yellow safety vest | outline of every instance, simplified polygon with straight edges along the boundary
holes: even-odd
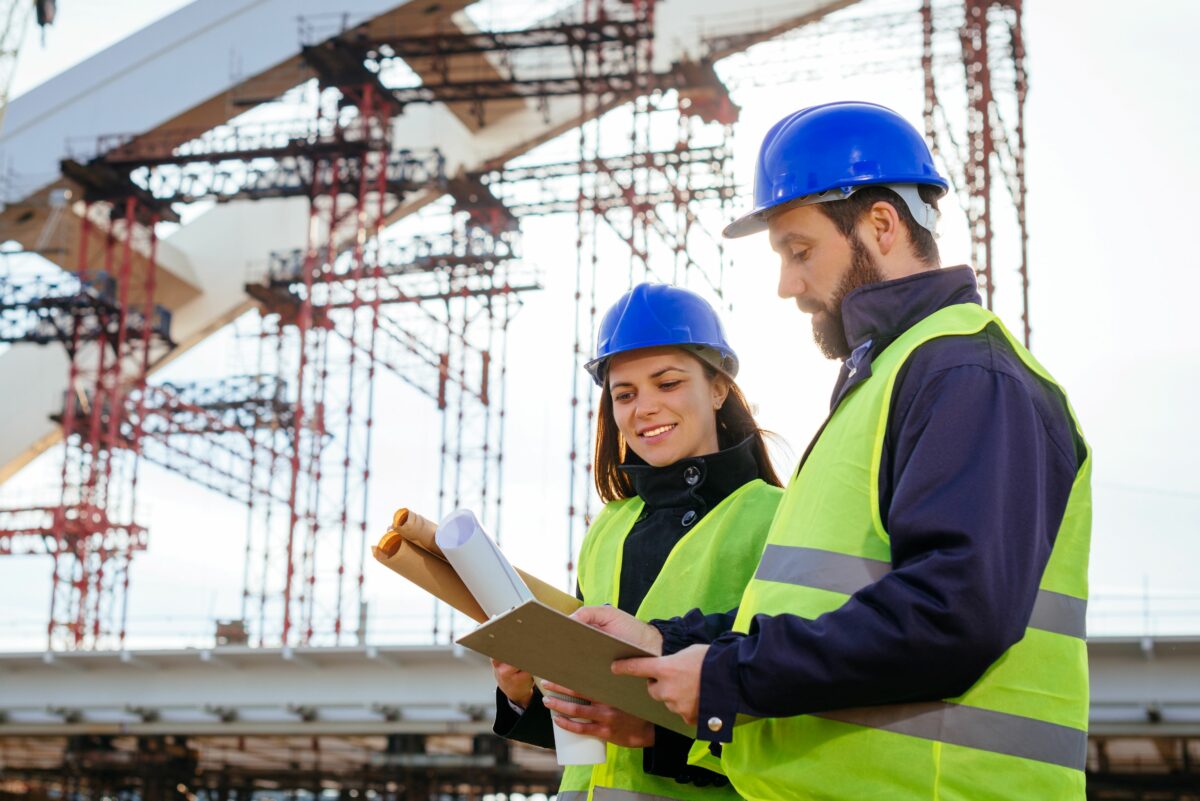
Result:
[[[735,490],[692,527],[675,545],[635,615],[641,620],[668,619],[698,608],[707,614],[728,611],[736,606],[757,565],[766,536],[783,491],[756,478]],[[607,745],[607,762],[597,766],[566,766],[558,797],[562,801],[641,801],[707,799],[711,801],[738,799],[732,788],[701,787],[643,773],[643,750]],[[643,510],[643,499],[636,497],[607,504],[590,527],[580,551],[579,582],[585,605],[618,604],[624,541]]]
[[[720,760],[733,785],[745,798],[754,800],[895,801],[1081,801],[1085,798],[1088,704],[1088,681],[1085,628],[1091,511],[1090,452],[1078,471],[1026,632],[964,695],[936,702],[884,705],[753,721],[737,727]],[[747,633],[754,615],[790,613],[812,620],[843,605],[855,591],[881,578],[892,568],[890,541],[881,521],[878,494],[880,461],[894,383],[902,366],[919,346],[935,337],[972,335],[993,324],[998,326],[1024,364],[1045,382],[1057,385],[1046,371],[990,312],[973,303],[940,309],[904,333],[872,362],[872,375],[843,398],[784,495],[759,566],[742,599],[734,630]]]

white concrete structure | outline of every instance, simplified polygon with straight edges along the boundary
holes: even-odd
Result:
[[[495,689],[489,663],[474,652],[451,646],[370,646],[366,647],[274,649],[237,647],[176,651],[36,653],[0,655],[0,737],[73,734],[290,735],[356,735],[402,733],[481,733],[490,731]],[[1089,642],[1092,704],[1090,732],[1095,736],[1200,736],[1200,638],[1115,638]]]
[[[64,185],[57,166],[72,145],[89,151],[100,134],[148,134],[184,142],[246,111],[245,99],[269,99],[313,77],[299,57],[298,17],[314,21],[318,34],[332,35],[342,23],[417,34],[434,28],[469,24],[460,12],[467,1],[340,0],[335,16],[320,0],[227,0],[192,3],[11,102],[0,144],[0,163],[16,171],[18,178],[0,220],[0,241],[15,239],[30,249],[53,238],[61,247],[51,257],[73,270],[79,218],[77,209],[50,228],[49,189]],[[271,251],[303,247],[307,205],[300,199],[218,205],[178,231],[160,246],[159,300],[173,311],[173,334],[184,350],[247,309],[249,302],[242,289],[250,264],[262,262]],[[517,155],[580,123],[579,99],[559,96],[546,102],[507,100],[492,103],[483,126],[466,109],[414,105],[395,121],[395,141],[415,149],[436,145],[446,154],[450,172]],[[18,347],[0,355],[0,377],[28,391],[6,398],[5,425],[0,428],[0,483],[57,440],[57,429],[46,418],[65,388],[65,359],[59,351]],[[700,35],[720,30],[711,20],[729,19],[729,5],[721,0],[661,0],[656,11],[656,69],[700,54]],[[796,0],[784,7],[775,0],[748,0],[737,5],[741,28],[756,22],[763,38],[822,16],[854,0]],[[477,57],[477,69],[499,75],[489,60]],[[753,37],[741,37],[721,53],[752,43]],[[432,64],[410,64],[419,75]]]

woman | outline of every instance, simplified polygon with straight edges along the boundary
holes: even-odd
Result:
[[[602,391],[597,427],[594,483],[606,505],[588,530],[579,559],[578,594],[586,605],[612,604],[644,620],[677,617],[696,607],[710,614],[735,607],[758,562],[768,528],[782,492],[760,431],[734,379],[739,365],[714,311],[701,297],[683,288],[642,283],[625,294],[602,318],[597,356],[585,366]],[[554,745],[548,708],[575,719],[557,716],[553,725],[608,740],[607,762],[598,766],[567,766],[559,796],[563,801],[606,797],[605,789],[639,793],[639,798],[712,799],[737,798],[721,775],[686,764],[692,740],[599,703],[583,706],[541,696],[528,673],[493,662],[498,685],[496,734],[546,747]]]

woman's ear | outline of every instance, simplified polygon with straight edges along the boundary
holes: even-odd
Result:
[[[710,385],[712,396],[714,411],[721,409],[727,399],[730,388],[730,381],[725,375],[719,374],[712,381]]]

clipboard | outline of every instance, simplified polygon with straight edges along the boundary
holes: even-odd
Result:
[[[648,695],[646,680],[638,677],[612,675],[610,668],[611,662],[618,659],[656,655],[571,618],[536,600],[530,600],[486,622],[458,639],[458,643],[475,651],[570,688],[586,696],[688,737],[695,737],[695,728]]]

